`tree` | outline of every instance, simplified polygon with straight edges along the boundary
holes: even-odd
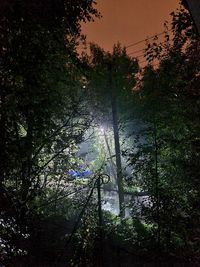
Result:
[[[1,13],[0,17],[1,25],[1,44],[0,49],[2,54],[0,71],[1,81],[0,106],[0,122],[1,128],[0,141],[1,145],[0,170],[1,216],[6,220],[13,219],[19,228],[26,232],[33,213],[32,206],[36,198],[42,194],[45,173],[50,164],[56,172],[61,169],[58,165],[63,163],[63,159],[68,157],[66,148],[70,147],[72,142],[79,143],[89,123],[87,110],[82,117],[80,113],[84,103],[80,101],[81,73],[76,47],[80,39],[80,21],[89,21],[99,14],[93,6],[94,1],[39,1],[29,2],[17,0],[13,1],[0,1]]]
[[[126,50],[120,46],[120,44],[115,45],[112,53],[106,52],[96,45],[92,44],[91,47],[91,55],[84,55],[83,59],[88,63],[91,73],[88,79],[89,83],[88,87],[91,101],[91,109],[93,113],[100,114],[101,118],[96,121],[104,127],[107,125],[112,125],[114,134],[117,177],[117,182],[119,197],[120,216],[123,217],[125,213],[124,208],[123,179],[121,160],[121,154],[119,136],[119,113],[123,114],[123,107],[128,104],[128,100],[135,82],[134,76],[137,71],[137,61],[131,58],[126,54]]]
[[[159,247],[168,252],[171,251],[178,254],[178,250],[181,246],[188,255],[189,244],[192,240],[188,231],[189,225],[192,223],[194,231],[198,231],[198,226],[194,226],[193,222],[196,221],[196,214],[199,212],[194,208],[199,198],[199,192],[197,192],[196,176],[199,172],[194,166],[192,162],[199,162],[198,141],[194,147],[194,138],[197,142],[197,130],[199,123],[199,118],[198,113],[199,107],[198,94],[196,84],[199,80],[198,76],[199,72],[199,65],[196,56],[199,52],[199,41],[195,33],[189,14],[186,10],[182,9],[172,14],[172,19],[173,37],[171,41],[166,33],[166,42],[160,44],[155,41],[147,47],[147,56],[150,65],[146,67],[143,73],[139,89],[135,94],[135,107],[134,111],[136,115],[142,122],[143,127],[141,130],[145,141],[137,143],[137,148],[131,149],[129,161],[133,168],[133,177],[137,177],[142,187],[150,193],[151,204],[148,210],[148,220],[155,223],[157,234],[157,240]],[[195,258],[194,254],[195,246],[193,245],[190,249],[190,257]],[[159,63],[158,67],[153,68],[155,58]],[[194,244],[197,246],[198,241]]]

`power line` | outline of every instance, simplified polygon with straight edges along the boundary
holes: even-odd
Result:
[[[164,32],[161,32],[157,34],[155,34],[151,36],[137,42],[131,44],[127,46],[124,47],[128,48],[134,46],[143,42],[154,38],[155,37],[160,36],[166,33],[166,31],[162,31]],[[173,29],[170,29],[167,31],[171,31]]]
[[[131,44],[125,47],[128,48],[134,46],[141,43],[145,41],[153,38],[157,36],[163,35],[165,32],[165,31],[158,34],[153,35],[144,39],[137,42]]]
[[[140,62],[140,64],[147,62],[147,60],[143,60],[145,61]]]
[[[140,54],[140,55],[133,57],[137,59],[139,58],[143,58],[144,56],[144,54]]]
[[[136,54],[143,51],[144,53],[145,51],[145,49],[140,49],[142,50],[138,50],[128,53],[128,55]],[[162,44],[166,43],[166,41],[162,41],[164,42],[160,42],[159,45]],[[136,56],[135,56],[136,58],[138,57]],[[141,56],[140,54],[139,57]]]
[[[142,49],[140,50],[134,51],[128,54],[129,55],[135,54],[140,52],[144,52],[145,50],[146,49]]]

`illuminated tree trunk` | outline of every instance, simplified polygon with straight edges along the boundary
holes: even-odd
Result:
[[[114,181],[117,183],[116,167],[116,166],[113,161],[111,150],[108,140],[108,138],[105,131],[103,132],[106,145],[109,155],[110,159],[110,165],[113,177],[114,177]]]
[[[110,64],[109,69],[109,84],[111,92],[111,102],[112,116],[113,130],[114,134],[115,150],[116,158],[117,178],[118,193],[119,199],[119,206],[120,216],[121,218],[125,217],[124,201],[123,182],[122,168],[121,159],[121,154],[119,138],[118,118],[117,105],[117,98],[115,88],[113,87],[112,74],[112,67]]]

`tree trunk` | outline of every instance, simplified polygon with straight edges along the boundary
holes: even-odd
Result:
[[[108,140],[108,138],[105,132],[105,131],[103,132],[106,145],[109,155],[110,159],[110,165],[111,169],[114,179],[115,183],[117,183],[116,167],[116,166],[113,161],[111,150]]]
[[[155,176],[156,182],[155,180],[156,192],[156,201],[157,225],[158,229],[157,227],[157,265],[160,266],[160,249],[161,233],[160,216],[160,185],[158,169],[158,148],[157,131],[157,126],[155,120],[154,121],[154,127],[153,131],[154,139],[155,157]]]
[[[120,214],[119,214],[121,218],[124,218],[125,216],[124,201],[123,182],[122,168],[121,161],[121,154],[119,138],[118,118],[117,105],[117,98],[115,88],[113,87],[112,74],[112,67],[110,64],[109,69],[109,84],[111,92],[111,99],[112,119],[113,127],[115,146],[116,159],[117,175],[117,181],[119,200],[119,206]]]

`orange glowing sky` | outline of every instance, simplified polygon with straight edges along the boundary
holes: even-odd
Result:
[[[103,17],[99,20],[97,19],[93,22],[85,24],[84,23],[82,27],[83,33],[87,35],[87,40],[90,42],[94,42],[98,44],[106,50],[112,50],[113,44],[119,42],[125,46],[143,39],[147,37],[163,31],[163,24],[166,20],[170,20],[170,13],[174,10],[179,7],[179,0],[97,0],[97,8],[101,13]],[[131,52],[135,50],[140,49],[142,44],[138,45],[129,50]]]

